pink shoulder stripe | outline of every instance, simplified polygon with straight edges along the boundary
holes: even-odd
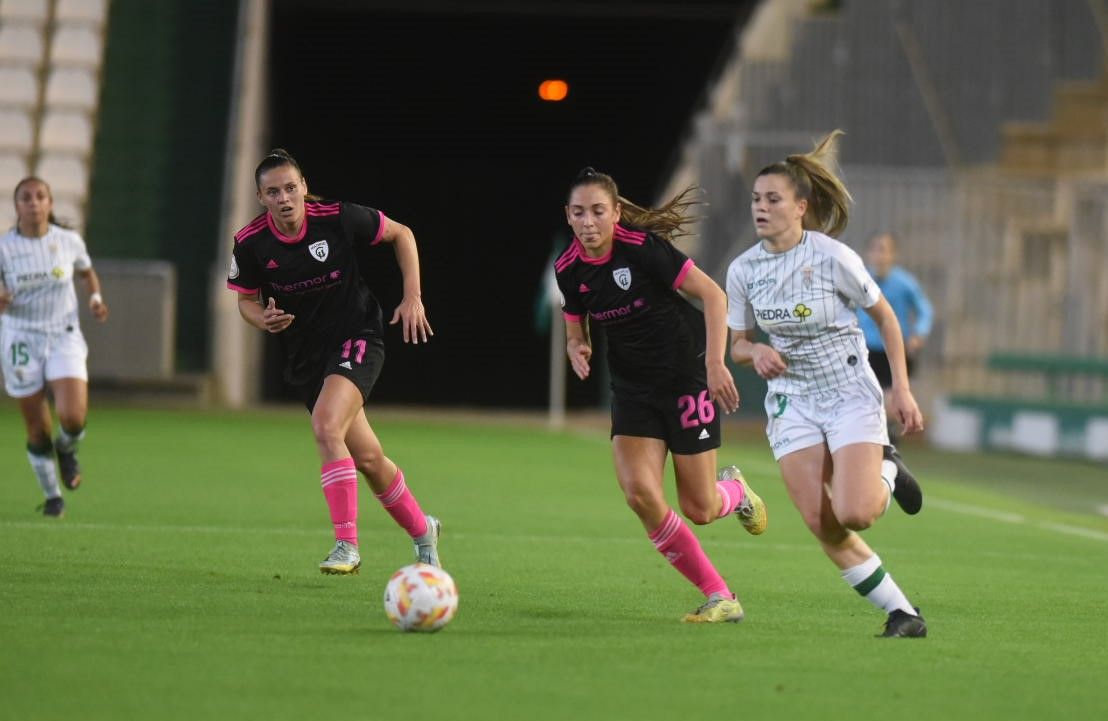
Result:
[[[383,212],[378,210],[379,220],[379,226],[375,238],[372,240],[371,245],[376,245],[381,242],[384,235],[385,229],[387,227],[388,219]]]
[[[311,210],[324,210],[328,211],[333,210],[337,212],[341,207],[341,202],[334,202],[328,203],[317,201],[307,201],[305,204],[306,209]]]
[[[638,245],[642,245],[645,241],[646,237],[646,232],[638,231],[632,231],[616,223],[613,234],[614,238],[626,243]]]
[[[690,271],[696,266],[692,259],[687,259],[685,263],[682,266],[671,286],[675,290],[681,286]]]
[[[330,208],[308,207],[306,210],[306,215],[314,217],[325,217],[339,214],[340,210],[339,208]]]
[[[228,281],[227,284],[228,288],[239,293],[248,295],[252,295],[258,292],[260,290],[257,288],[253,289],[249,289],[239,286]]]
[[[266,221],[268,212],[261,214],[237,232],[234,236],[236,243],[240,243],[248,237],[255,234],[266,226]]]
[[[579,244],[575,237],[573,242],[570,246],[555,262],[555,271],[561,272],[580,256]]]

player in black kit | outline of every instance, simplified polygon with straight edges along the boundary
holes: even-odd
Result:
[[[684,212],[693,203],[684,192],[659,209],[644,209],[621,197],[612,177],[586,167],[572,183],[565,211],[575,237],[554,265],[564,304],[568,355],[575,373],[584,380],[590,373],[590,322],[605,328],[613,393],[611,433],[616,476],[629,506],[639,517],[656,549],[706,596],[706,600],[685,622],[738,622],[744,609],[704,552],[694,534],[666,502],[663,487],[666,453],[672,454],[681,513],[700,526],[734,513],[748,532],[756,535],[766,530],[766,507],[733,465],[716,473],[716,450],[720,444],[719,408],[729,413],[738,408],[739,395],[724,361],[726,337],[726,296],[720,287],[670,242],[690,219]],[[684,299],[678,290],[702,301],[703,313]]]
[[[403,277],[404,295],[389,324],[401,324],[404,342],[427,342],[432,332],[420,298],[419,258],[414,236],[409,228],[373,209],[351,203],[322,201],[307,194],[307,185],[298,163],[281,148],[269,153],[256,168],[257,196],[266,210],[236,234],[227,286],[239,293],[238,311],[249,324],[279,336],[287,356],[285,379],[297,390],[310,411],[312,427],[321,460],[321,484],[335,530],[336,544],[319,569],[327,574],[355,574],[360,566],[357,535],[357,471],[361,471],[385,509],[413,538],[417,560],[439,566],[437,543],[441,525],[435,517],[424,514],[405,482],[404,474],[383,452],[363,410],[384,361],[382,310],[363,278],[361,268],[372,261],[373,245],[391,243]]]

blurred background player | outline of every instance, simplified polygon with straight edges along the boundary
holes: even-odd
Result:
[[[381,307],[363,279],[361,265],[372,262],[370,248],[384,242],[392,245],[403,279],[403,298],[389,323],[401,325],[404,342],[426,343],[433,334],[422,305],[418,253],[414,235],[408,227],[371,208],[344,202],[325,202],[308,194],[306,181],[297,162],[281,148],[270,152],[255,169],[257,197],[266,210],[236,234],[227,286],[239,293],[238,308],[244,320],[257,328],[278,335],[286,355],[285,379],[297,390],[311,414],[311,424],[321,461],[321,485],[334,527],[336,544],[320,565],[321,573],[356,574],[360,566],[357,531],[357,471],[361,471],[384,508],[413,539],[418,561],[440,566],[437,545],[441,522],[421,510],[398,466],[386,456],[363,411],[385,358]]]
[[[922,416],[909,387],[901,331],[895,314],[855,252],[833,238],[846,227],[850,194],[828,165],[834,159],[839,130],[824,137],[811,154],[792,156],[757,173],[750,204],[759,242],[733,260],[727,273],[728,323],[732,330],[732,360],[749,365],[769,383],[765,404],[768,418],[767,435],[790,497],[829,558],[840,568],[844,581],[888,615],[883,636],[926,636],[926,623],[883,567],[880,559],[858,534],[886,511],[893,497],[909,515],[917,513],[923,504],[920,488],[889,445],[882,391],[866,359],[865,345],[853,307],[862,306],[875,321],[886,346],[892,374],[890,404],[906,433],[922,430]],[[769,335],[769,344],[755,342],[755,324]]]
[[[26,429],[28,458],[46,499],[42,509],[45,516],[61,517],[65,510],[57,476],[68,489],[75,490],[82,481],[76,450],[84,434],[88,404],[87,345],[79,327],[77,298],[73,278],[81,278],[89,294],[89,307],[93,317],[103,323],[110,312],[102,297],[99,279],[93,268],[85,243],[78,233],[58,224],[53,214],[53,199],[49,185],[35,176],[22,179],[13,191],[18,224],[0,239],[0,345],[6,393],[18,400]],[[53,397],[59,423],[56,438],[51,438],[52,421],[47,392]]]
[[[734,513],[749,533],[761,534],[768,523],[765,506],[733,465],[716,474],[716,450],[720,444],[720,410],[731,412],[738,408],[739,395],[726,364],[726,299],[723,290],[670,242],[690,218],[682,213],[692,204],[683,193],[658,210],[644,209],[621,197],[612,177],[586,167],[572,183],[564,212],[575,237],[555,264],[558,286],[563,296],[568,355],[574,372],[582,379],[589,377],[592,350],[589,321],[604,327],[608,344],[607,360],[612,379],[611,438],[617,481],[657,550],[706,596],[706,602],[683,620],[690,622],[738,622],[744,617],[741,604],[708,558],[693,532],[665,501],[663,483],[667,451],[672,456],[681,511],[689,520],[702,525]],[[703,302],[703,313],[681,297],[678,289]]]
[[[901,327],[904,342],[907,373],[912,378],[916,358],[924,345],[931,330],[933,319],[932,305],[917,279],[909,272],[896,264],[896,239],[891,233],[878,233],[871,238],[866,249],[866,258],[868,270],[892,308]],[[886,402],[890,397],[888,393],[892,385],[892,374],[880,330],[868,313],[859,308],[857,312],[859,324],[864,334],[869,356],[869,363],[886,394]],[[888,426],[891,440],[896,438],[895,423]],[[886,411],[891,420],[894,411],[886,404]]]

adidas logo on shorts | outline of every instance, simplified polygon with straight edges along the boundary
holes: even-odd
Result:
[[[707,439],[711,436],[710,435],[707,430],[708,429],[702,429],[698,437],[699,440],[703,440]]]

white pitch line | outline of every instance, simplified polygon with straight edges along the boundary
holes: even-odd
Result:
[[[1066,534],[1088,538],[1101,541],[1108,541],[1108,533],[1082,527],[1056,523],[1038,523],[1038,527]]]
[[[326,530],[291,527],[258,527],[195,525],[115,524],[110,523],[78,522],[44,523],[40,521],[0,521],[0,528],[14,528],[40,530],[106,530],[145,533],[161,533],[165,532],[207,534],[256,534],[310,536],[326,536]],[[928,496],[926,505],[948,511],[1006,523],[1027,525],[1044,530],[1108,543],[1108,533],[1079,526],[1050,522],[1034,522],[1020,514]],[[523,536],[498,533],[478,532],[474,533],[452,533],[453,537],[460,539],[500,540],[513,542],[566,543],[641,543],[640,537],[584,537],[534,534]],[[776,550],[789,551],[808,548],[807,544],[763,543],[758,545]],[[361,535],[368,537],[391,535],[395,529],[367,529],[361,529]],[[716,539],[712,543],[725,546],[746,544],[741,542]]]
[[[932,506],[959,513],[1010,523],[1025,523],[1027,519],[1021,514],[994,510],[989,508],[929,497],[925,501],[925,506]]]
[[[1022,514],[1000,511],[984,507],[928,497],[926,504],[950,511],[989,519],[1007,523],[1020,524],[1026,524],[1044,530],[1101,541],[1108,542],[1108,533],[1079,526],[1067,524],[1048,522],[1032,522]]]

